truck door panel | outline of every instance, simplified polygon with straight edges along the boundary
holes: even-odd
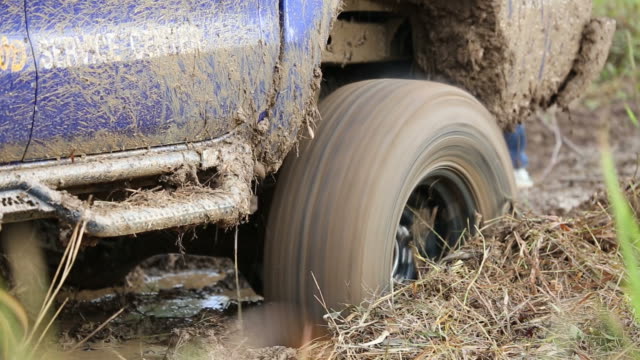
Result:
[[[0,163],[22,160],[29,138],[33,119],[36,91],[36,72],[26,27],[24,0],[1,0],[0,5]]]
[[[108,0],[74,1],[64,0],[27,0],[27,19],[38,69],[38,104],[35,116],[32,140],[26,154],[27,160],[106,152],[212,139],[227,133],[244,121],[254,121],[266,109],[279,49],[279,20],[277,2],[265,0],[177,0],[159,1]]]

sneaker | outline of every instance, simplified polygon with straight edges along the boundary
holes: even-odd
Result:
[[[516,186],[520,189],[529,188],[533,186],[534,184],[528,172],[525,168],[514,169],[514,171]]]

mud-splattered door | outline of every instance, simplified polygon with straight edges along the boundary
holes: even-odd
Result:
[[[24,0],[1,0],[0,5],[0,163],[21,160],[26,149],[32,125],[35,101],[36,81],[35,67],[26,28]]]
[[[216,138],[247,122],[255,121],[266,110],[279,48],[279,19],[277,1],[261,0],[82,0],[26,0],[29,32],[33,44],[38,71],[38,95],[32,139],[26,154],[26,159],[36,159],[108,152]]]

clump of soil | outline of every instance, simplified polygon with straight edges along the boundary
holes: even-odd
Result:
[[[618,251],[613,221],[606,210],[607,203],[595,198],[591,206],[576,213],[574,217],[539,216],[527,215],[506,218],[493,228],[474,238],[440,262],[424,264],[419,281],[400,287],[393,293],[373,301],[352,307],[343,316],[334,316],[328,323],[331,339],[313,343],[302,350],[313,357],[332,358],[381,358],[395,354],[404,358],[426,359],[463,358],[498,359],[525,358],[594,359],[613,357],[628,358],[640,355],[637,341],[640,337],[640,324],[635,322],[622,288],[624,269]],[[627,193],[636,200],[637,185],[632,183]]]

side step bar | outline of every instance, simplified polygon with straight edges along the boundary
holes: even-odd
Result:
[[[53,161],[11,168],[0,168],[0,223],[12,222],[45,217],[55,217],[72,224],[86,222],[86,234],[97,237],[112,237],[168,228],[204,223],[217,223],[232,225],[249,214],[252,193],[250,186],[253,174],[253,155],[250,145],[228,138],[196,144],[177,146],[156,149],[90,157],[64,163]],[[60,189],[73,186],[87,185],[170,173],[183,166],[193,166],[203,170],[215,167],[217,171],[217,188],[193,185],[181,188],[173,192],[141,191],[133,202],[97,202],[90,204]]]

